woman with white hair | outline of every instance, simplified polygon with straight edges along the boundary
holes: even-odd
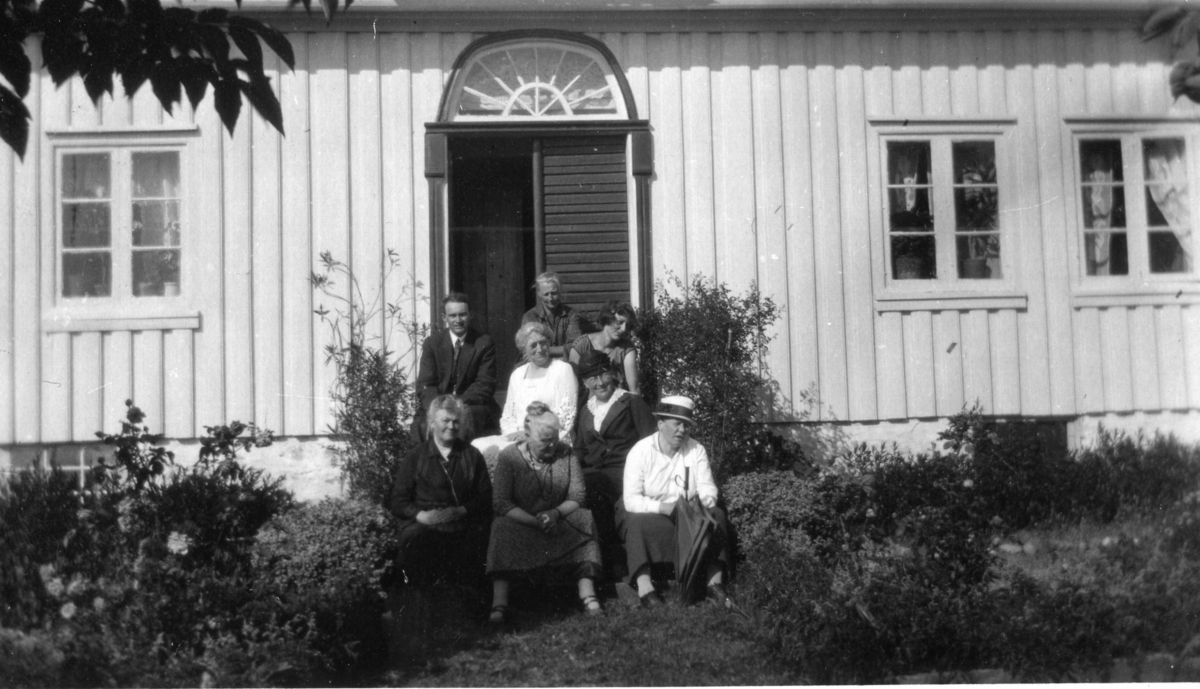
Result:
[[[510,377],[506,400],[500,420],[501,435],[478,438],[471,443],[483,453],[488,467],[494,471],[499,453],[514,442],[523,439],[525,410],[532,402],[542,402],[561,420],[561,440],[571,442],[578,400],[578,381],[571,365],[562,360],[553,359],[550,355],[551,331],[543,323],[531,322],[522,325],[515,336],[515,343],[527,362],[515,368]]]
[[[583,472],[570,447],[560,440],[561,422],[545,403],[536,401],[527,406],[524,424],[525,438],[501,452],[495,470],[493,501],[494,514],[487,558],[487,572],[493,579],[493,603],[490,621],[501,624],[507,620],[509,581],[540,571],[575,579],[581,604],[590,616],[603,613],[594,591],[594,579],[601,573],[600,552],[595,536],[595,525],[590,511],[582,507],[585,497]]]

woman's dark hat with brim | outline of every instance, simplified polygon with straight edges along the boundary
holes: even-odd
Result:
[[[694,414],[694,402],[687,396],[668,396],[661,399],[655,407],[653,412],[654,416],[661,418],[673,418],[682,420],[689,423],[694,423],[693,412]]]
[[[608,356],[602,353],[594,351],[589,351],[582,356],[578,366],[579,374],[580,378],[584,380],[613,370],[612,364]]]

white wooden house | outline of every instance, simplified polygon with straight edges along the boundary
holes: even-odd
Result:
[[[413,279],[424,289],[404,297],[411,312],[428,321],[437,296],[452,287],[471,292],[480,322],[505,344],[532,296],[526,288],[535,271],[550,267],[567,276],[573,302],[586,307],[617,295],[645,305],[662,278],[704,273],[741,291],[753,281],[784,307],[765,366],[780,386],[773,423],[826,444],[884,438],[926,446],[944,418],[977,399],[989,414],[1053,419],[1085,440],[1098,424],[1174,431],[1200,439],[1200,291],[1196,228],[1200,216],[1200,109],[1169,96],[1167,42],[1138,40],[1151,4],[1141,0],[999,1],[670,0],[634,4],[593,0],[360,0],[330,25],[274,2],[246,0],[243,7],[287,31],[296,53],[296,70],[275,72],[287,136],[247,113],[230,136],[209,104],[165,114],[148,90],[92,106],[78,81],[57,90],[44,73],[27,100],[35,119],[25,160],[0,150],[0,463],[9,469],[47,460],[86,465],[97,429],[115,430],[130,396],[148,412],[150,425],[186,447],[208,425],[239,418],[273,429],[284,442],[250,457],[311,498],[339,490],[327,455],[331,377],[322,348],[329,335],[308,280],[323,250],[349,263],[363,288],[397,299]],[[383,280],[388,249],[396,251],[404,270]]]

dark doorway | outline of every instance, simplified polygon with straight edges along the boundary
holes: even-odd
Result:
[[[469,294],[477,327],[488,332],[496,343],[501,390],[507,387],[507,376],[520,357],[512,340],[525,312],[537,301],[530,285],[541,270],[553,270],[561,275],[566,301],[583,316],[585,331],[605,300],[627,301],[630,296],[630,265],[625,136],[518,136],[494,137],[477,135],[452,138],[449,145],[449,286]]]
[[[450,288],[465,292],[470,297],[475,327],[490,333],[496,345],[499,388],[506,389],[510,370],[519,358],[513,339],[525,311],[533,305],[534,295],[528,288],[536,275],[534,233],[532,140],[523,138],[467,138],[451,142],[451,179],[449,205]]]

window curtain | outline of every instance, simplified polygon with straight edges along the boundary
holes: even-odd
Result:
[[[1183,252],[1186,265],[1191,265],[1190,224],[1188,198],[1186,161],[1183,141],[1178,139],[1147,141],[1145,147],[1146,180],[1150,197],[1171,228]]]
[[[1084,179],[1097,185],[1090,187],[1090,209],[1092,216],[1091,229],[1106,229],[1111,227],[1111,217],[1113,202],[1113,189],[1111,185],[1114,177],[1111,158],[1094,154],[1088,162],[1090,168]],[[1093,250],[1091,258],[1095,264],[1095,275],[1110,275],[1111,234],[1105,232],[1093,233]]]

